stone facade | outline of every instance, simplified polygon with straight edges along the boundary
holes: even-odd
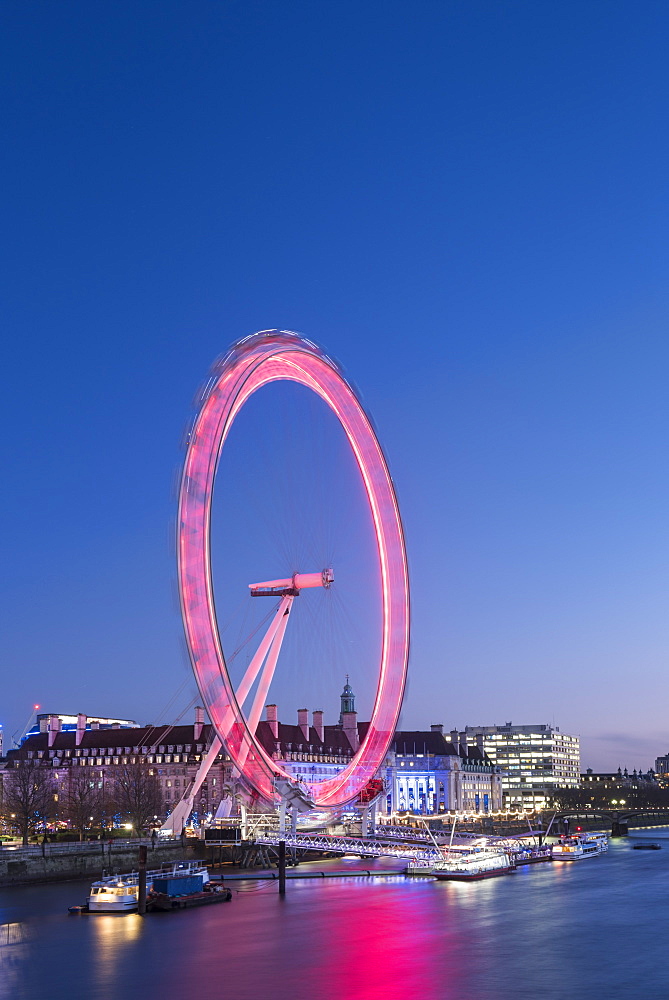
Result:
[[[192,783],[201,761],[214,735],[213,727],[204,721],[204,711],[196,708],[196,719],[194,725],[148,726],[133,728],[86,728],[84,715],[80,727],[75,731],[62,732],[55,722],[53,728],[28,736],[19,748],[8,752],[7,768],[19,767],[24,760],[35,759],[52,770],[59,800],[65,800],[68,782],[74,773],[80,774],[84,766],[92,782],[96,782],[104,800],[105,784],[115,766],[142,760],[159,779],[164,803],[163,815],[157,818],[161,821]],[[231,780],[231,765],[228,756],[222,751],[212,766],[194,804],[194,809],[201,817],[215,812],[222,797]]]
[[[460,742],[446,739],[441,725],[433,725],[429,731],[397,731],[384,765],[383,776],[386,787],[386,809],[387,813],[407,811],[424,815],[432,815],[452,811],[487,814],[502,809],[502,777],[500,771],[479,747],[468,747]]]

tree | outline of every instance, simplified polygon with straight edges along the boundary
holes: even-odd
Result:
[[[102,793],[97,780],[92,780],[87,768],[78,768],[69,770],[66,786],[63,790],[62,817],[68,820],[72,828],[78,831],[80,840],[82,840],[85,829],[89,828],[91,821],[98,822],[101,816],[103,806],[102,801]]]
[[[152,824],[155,816],[163,816],[162,788],[154,770],[142,757],[130,758],[127,764],[122,764],[108,770],[109,791],[118,812],[132,822],[133,828],[139,837]]]
[[[28,759],[17,763],[11,772],[7,771],[4,776],[4,809],[7,816],[19,830],[23,844],[27,844],[30,836],[53,815],[55,804],[55,788],[52,772],[38,760]]]

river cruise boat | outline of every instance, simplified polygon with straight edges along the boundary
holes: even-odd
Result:
[[[92,884],[87,901],[87,912],[132,912],[138,908],[139,882],[139,873],[134,871],[123,875],[108,876]],[[209,882],[209,873],[202,861],[178,861],[171,863],[164,863],[160,869],[147,871],[146,876],[147,894],[152,890],[154,879],[164,879],[170,876],[176,877],[201,876],[203,885]]]
[[[510,854],[505,851],[490,849],[463,854],[459,856],[434,863],[432,873],[438,880],[475,881],[508,874],[515,870],[515,865]]]
[[[608,850],[608,838],[603,834],[575,834],[561,836],[557,844],[552,846],[552,854],[553,860],[562,861],[573,861],[598,856]]]

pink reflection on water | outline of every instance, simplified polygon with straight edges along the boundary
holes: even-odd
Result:
[[[383,998],[451,997],[457,969],[453,938],[435,922],[434,901],[425,893],[426,886],[403,887],[402,895],[381,882],[357,894],[355,910],[331,922],[326,945],[321,945],[316,973],[319,982],[327,985],[327,995],[345,1000],[375,1000]],[[438,961],[435,952],[435,937],[439,938]]]

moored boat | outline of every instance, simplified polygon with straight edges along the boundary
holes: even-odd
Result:
[[[433,865],[433,875],[439,880],[474,881],[508,874],[515,870],[515,865],[511,857],[506,851],[490,850],[482,850],[463,854],[456,858],[447,858]]]
[[[517,867],[530,864],[534,864],[544,862],[549,862],[553,860],[552,852],[550,846],[540,847],[526,847],[512,853],[513,862]]]
[[[608,850],[608,838],[603,834],[586,834],[579,833],[572,835],[564,835],[560,837],[558,843],[552,846],[552,855],[554,861],[573,861],[598,856]]]
[[[405,870],[405,874],[413,876],[432,877],[434,876],[433,868],[435,863],[434,859],[426,860],[413,858],[408,864]]]
[[[154,888],[147,898],[147,912],[158,911],[171,911],[226,902],[232,900],[232,892],[230,888],[210,883],[203,885],[201,879],[155,879]],[[191,885],[185,885],[194,881],[199,882],[200,888],[195,887],[193,891],[182,891],[182,889],[190,889]],[[177,885],[180,881],[185,884],[181,887]],[[162,885],[168,882],[172,884]]]
[[[134,871],[127,874],[108,876],[92,884],[87,903],[87,912],[131,912],[137,909],[139,892],[139,873]],[[146,871],[146,885],[148,894],[153,887],[154,880],[169,877],[201,876],[203,886],[209,882],[209,874],[205,865],[200,861],[178,861],[171,863],[166,863],[159,869]]]

